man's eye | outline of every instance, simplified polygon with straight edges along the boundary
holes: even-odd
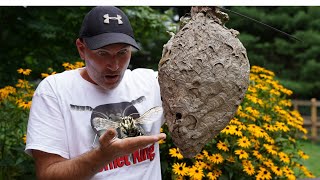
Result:
[[[125,55],[129,52],[128,51],[127,49],[123,50],[122,50],[118,52],[118,55]]]
[[[104,56],[108,54],[107,53],[103,51],[99,51],[96,53],[100,56]]]

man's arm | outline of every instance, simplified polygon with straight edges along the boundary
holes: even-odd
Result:
[[[141,136],[130,138],[123,139],[113,138],[116,136],[116,132],[113,128],[107,131],[99,138],[100,146],[90,151],[75,158],[71,159],[66,159],[58,155],[47,153],[37,150],[32,150],[33,157],[35,158],[37,179],[42,179],[78,179],[89,179],[93,176],[106,164],[118,157],[129,154],[148,145],[156,142],[162,139],[165,139],[166,135],[162,133],[157,135],[149,136]]]

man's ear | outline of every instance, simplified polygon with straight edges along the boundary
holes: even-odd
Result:
[[[85,59],[85,48],[86,48],[83,41],[78,38],[76,41],[76,44],[80,58],[83,60]]]

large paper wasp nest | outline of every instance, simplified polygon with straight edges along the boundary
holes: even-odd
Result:
[[[215,8],[203,7],[193,7],[191,11],[191,16],[190,21],[183,26],[168,42],[164,47],[162,58],[159,63],[159,81],[165,116],[166,121],[174,143],[180,150],[184,157],[191,158],[200,152],[206,143],[216,136],[229,122],[234,116],[238,106],[242,101],[249,84],[249,75],[250,67],[245,48],[236,36],[239,35],[237,31],[224,27],[223,23],[229,16]]]

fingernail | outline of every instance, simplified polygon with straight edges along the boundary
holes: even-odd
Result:
[[[108,133],[111,137],[112,135],[113,137],[114,133],[113,131],[109,131]]]

